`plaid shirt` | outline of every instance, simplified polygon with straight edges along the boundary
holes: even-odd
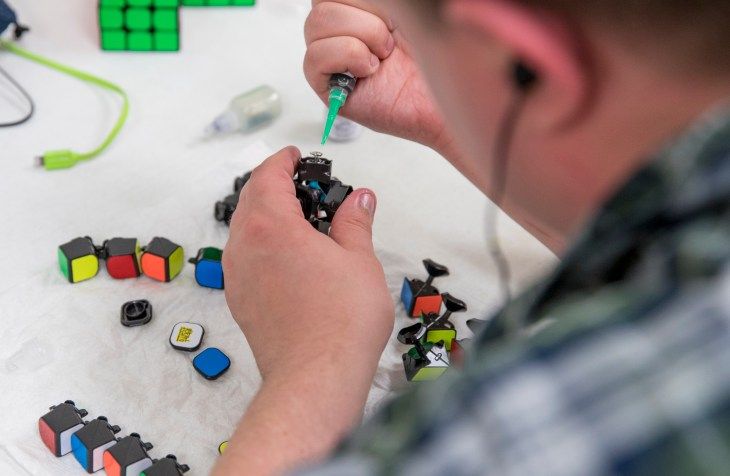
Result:
[[[641,171],[603,208],[555,273],[548,279],[510,304],[474,337],[464,371],[449,370],[440,380],[415,385],[390,403],[342,444],[330,462],[298,474],[337,475],[401,474],[419,476],[493,474],[498,475],[695,474],[730,474],[730,109],[706,117]],[[513,323],[524,326],[518,335],[512,336]]]

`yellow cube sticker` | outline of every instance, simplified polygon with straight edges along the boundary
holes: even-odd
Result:
[[[71,260],[71,274],[74,283],[92,278],[99,272],[99,261],[96,255],[88,255]]]

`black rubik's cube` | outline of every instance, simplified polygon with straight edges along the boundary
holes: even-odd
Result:
[[[255,5],[255,0],[182,0],[182,5],[185,6],[251,6]]]
[[[179,14],[179,0],[99,0],[98,11],[101,49],[108,51],[178,51],[180,47]]]
[[[41,417],[38,422],[39,433],[42,441],[55,456],[59,457],[72,452],[71,438],[74,433],[83,427],[86,423],[81,419],[89,413],[85,410],[76,408],[74,401],[68,400],[63,403],[50,407],[50,411]]]
[[[93,473],[103,468],[103,453],[118,442],[115,434],[119,432],[121,428],[109,424],[106,417],[101,416],[89,422],[85,426],[74,433],[71,438],[71,444],[73,453],[75,458],[79,463],[88,473]]]
[[[108,476],[137,476],[143,471],[152,466],[153,462],[147,452],[154,446],[149,443],[142,442],[139,434],[135,433],[131,433],[130,435],[121,439],[114,445],[105,451],[103,457],[104,467],[105,471]]]
[[[175,455],[170,454],[159,460],[155,460],[152,466],[141,472],[139,476],[181,476],[190,469],[188,465],[179,463]]]

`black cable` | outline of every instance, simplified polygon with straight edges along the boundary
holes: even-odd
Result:
[[[506,185],[508,170],[508,160],[510,147],[512,143],[515,129],[526,95],[526,90],[519,89],[515,91],[515,97],[511,100],[496,136],[493,152],[493,160],[494,164],[491,185],[494,197],[493,204],[487,211],[487,225],[491,234],[488,244],[490,254],[496,266],[502,295],[505,307],[512,299],[510,288],[511,268],[501,245],[498,235],[498,213],[502,206],[506,191]],[[510,322],[511,331],[515,332],[521,328],[522,322]]]
[[[28,113],[20,119],[5,123],[0,123],[0,128],[11,127],[23,124],[29,120],[33,115],[35,111],[35,105],[30,95],[8,72],[1,67],[0,68],[0,72],[21,94],[27,100],[29,107]]]

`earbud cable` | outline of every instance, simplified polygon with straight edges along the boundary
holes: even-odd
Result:
[[[496,136],[493,151],[493,173],[491,179],[491,186],[494,199],[492,204],[487,211],[488,249],[497,269],[498,279],[504,306],[508,304],[512,298],[510,287],[511,275],[511,267],[503,250],[498,234],[498,214],[503,204],[507,185],[508,165],[508,159],[516,125],[526,97],[525,90],[517,90],[509,105]],[[522,328],[523,323],[508,320],[509,334],[514,335]]]

